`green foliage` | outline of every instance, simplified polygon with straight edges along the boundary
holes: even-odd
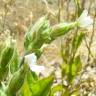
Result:
[[[81,3],[81,0],[74,0],[76,5],[76,9],[77,13],[76,11],[76,16],[79,17],[81,15],[82,11],[83,11],[80,3]]]
[[[52,75],[48,77],[38,81],[32,85],[31,89],[32,95],[33,96],[48,96],[48,94],[50,90],[53,83],[54,77],[53,75]]]
[[[3,42],[0,42],[0,57],[2,52],[2,51],[5,46],[4,46]]]
[[[63,86],[60,84],[53,86],[51,90],[50,96],[55,96],[53,95],[57,92],[61,92],[60,91],[64,90]]]
[[[61,54],[64,61],[64,64],[61,65],[62,71],[62,76],[65,76],[65,73],[68,77],[68,81],[71,82],[73,81],[71,80],[73,80],[76,75],[77,77],[78,72],[81,70],[82,66],[81,59],[80,61],[80,56],[75,56],[76,52],[77,52],[78,48],[80,45],[85,35],[85,34],[81,32],[82,33],[78,34],[75,36],[74,37],[72,41],[69,41],[72,43],[67,44],[66,48],[64,49],[62,45],[61,48]]]
[[[9,63],[10,67],[10,72],[13,73],[17,71],[19,66],[19,58],[20,60],[19,55],[17,48],[14,48],[14,52],[11,60]]]
[[[69,31],[77,26],[78,26],[78,22],[66,23],[62,23],[55,25],[51,27],[50,24],[49,19],[48,21],[47,16],[43,17],[41,17],[35,24],[30,26],[27,33],[26,32],[24,45],[25,49],[25,54],[27,54],[31,52],[33,52],[37,54],[37,56],[40,56],[42,52],[43,51],[39,49],[44,45],[42,44],[49,43],[50,43],[54,40],[60,36],[64,35],[69,32]]]
[[[27,72],[27,76],[21,89],[20,92],[22,95],[23,96],[32,96],[31,87],[32,85],[33,87],[33,84],[37,82],[38,78],[36,74],[30,70],[28,71]]]
[[[51,30],[49,21],[47,20],[47,16],[40,18],[32,27],[32,24],[29,28],[27,33],[26,33],[24,45],[25,47],[26,53],[33,52],[37,53],[39,49],[40,49],[43,44],[49,42],[51,38],[50,37],[50,32]]]
[[[82,42],[83,38],[84,38],[85,34],[81,32],[78,36],[74,36],[72,43],[72,51],[75,51],[75,53]]]
[[[1,81],[5,79],[8,74],[8,68],[6,67],[4,68],[0,68],[0,84],[1,82]]]
[[[71,62],[73,63],[70,63],[66,69],[66,72],[68,77],[68,81],[71,83],[77,75],[79,71],[80,73],[82,66],[81,60],[80,62],[80,57],[78,56],[73,59],[75,60]]]
[[[61,55],[63,59],[64,63],[60,65],[62,66],[61,67],[62,79],[66,77],[66,79],[65,79],[68,84],[67,86],[63,85],[63,84],[61,85],[66,87],[64,87],[65,89],[65,91],[61,94],[67,94],[62,96],[70,96],[73,94],[72,93],[76,94],[79,92],[77,92],[78,90],[75,92],[73,92],[71,93],[71,91],[69,87],[70,85],[71,87],[74,82],[74,80],[78,74],[79,74],[82,69],[82,65],[81,60],[79,55],[76,55],[76,53],[84,38],[85,34],[81,32],[76,34],[75,34],[73,38],[69,41],[67,41],[65,48],[62,44],[61,49]]]
[[[36,83],[38,81],[38,77],[35,72],[34,72],[30,70],[27,72],[27,81],[30,87],[32,86],[32,84]]]
[[[62,81],[61,83],[56,85],[57,86],[53,86],[53,83],[55,79],[55,76],[52,74],[45,78],[41,79],[37,75],[36,73],[32,71],[29,65],[25,63],[24,56],[23,59],[20,59],[18,51],[15,45],[12,41],[11,38],[8,43],[0,44],[0,89],[0,96],[55,96],[55,93],[60,92],[61,92],[61,96],[70,96],[74,93],[75,94],[79,93],[77,91],[71,92],[70,89],[71,85],[72,85],[74,80],[81,70],[82,66],[81,60],[79,54],[77,57],[76,53],[78,49],[82,42],[85,35],[84,33],[80,32],[81,33],[77,33],[70,41],[67,41],[65,46],[62,45],[61,48],[61,55],[63,60],[63,64],[61,64]],[[39,58],[41,55],[42,51],[41,49],[44,44],[48,43],[48,44],[60,36],[67,34],[70,30],[76,27],[78,27],[78,23],[77,20],[73,22],[69,23],[63,23],[57,24],[51,27],[48,19],[46,15],[45,17],[40,18],[34,25],[31,25],[27,32],[25,36],[24,44],[24,48],[25,50],[24,55],[32,53],[35,53]],[[63,79],[64,81],[65,79],[68,84],[65,86],[63,83]],[[2,87],[2,81],[5,85],[4,84],[5,88]],[[22,63],[21,66],[19,65],[20,61]],[[11,75],[12,77],[10,81],[10,79]]]
[[[36,75],[33,73],[30,72],[26,75],[28,75],[22,87],[21,92],[22,96],[48,96],[49,91],[50,92],[52,84],[53,84],[54,77],[55,76],[51,75],[45,78],[38,80]]]
[[[31,93],[30,88],[28,84],[27,80],[26,80],[23,85],[21,89],[21,96],[32,96],[32,91]]]
[[[5,46],[2,50],[0,57],[0,81],[5,79],[8,73],[8,66],[10,65],[8,65],[13,55],[14,49],[14,48],[15,47],[11,46],[11,42],[7,45],[8,44],[2,45],[1,49],[4,45]]]
[[[20,68],[17,72],[15,72],[8,85],[6,92],[8,96],[12,96],[16,94],[22,86],[24,82],[24,78],[26,75],[26,71],[27,69],[26,64]]]
[[[0,63],[1,68],[2,68],[6,67],[10,60],[11,60],[10,57],[11,59],[13,54],[14,48],[10,46],[6,46],[6,48],[4,48],[1,54]]]

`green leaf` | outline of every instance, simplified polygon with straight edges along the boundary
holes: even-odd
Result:
[[[80,56],[77,56],[75,59],[73,64],[72,65],[72,75],[75,76],[77,75],[80,70],[81,72],[82,64],[80,58]]]
[[[69,82],[72,83],[72,82],[78,73],[79,72],[81,71],[82,65],[80,58],[80,56],[78,56],[74,58],[74,61],[67,66],[66,73],[68,77]]]
[[[65,48],[63,44],[61,44],[61,55],[64,62],[67,63],[67,61],[69,57],[69,45],[65,45],[67,46]]]
[[[85,33],[81,33],[83,32],[80,33],[75,36],[74,37],[72,42],[72,46],[71,50],[73,54],[72,53],[73,57],[74,57],[77,51],[83,40],[85,36]]]
[[[76,51],[82,42],[83,38],[84,40],[85,33],[82,33],[81,31],[81,33],[73,38],[72,45],[72,50],[75,50]]]
[[[63,95],[61,96],[70,96],[70,94],[69,90],[67,90],[61,94]]]
[[[0,65],[2,68],[6,67],[6,66],[9,62],[11,59],[13,55],[14,49],[12,46],[6,46],[6,48],[2,51],[0,61]]]
[[[75,0],[76,8],[77,11],[76,12],[77,17],[79,17],[81,15],[82,11],[81,4],[80,6],[81,1],[80,3],[81,0]]]
[[[1,55],[1,54],[5,46],[6,45],[2,42],[0,42],[0,57]]]
[[[54,96],[55,93],[63,90],[63,86],[59,84],[55,86],[51,89],[51,96]]]
[[[23,94],[20,96],[32,96],[31,87],[32,85],[33,87],[34,82],[35,84],[38,79],[37,75],[33,72],[30,70],[28,70],[27,73],[27,75],[23,85],[20,91],[20,94]]]
[[[11,41],[9,44],[6,44],[3,46],[4,48],[2,50],[0,58],[0,81],[5,80],[3,79],[7,78],[9,67],[9,62],[11,61],[14,51],[14,46],[11,45]],[[4,47],[4,46],[5,46],[6,47]]]
[[[30,87],[35,83],[37,82],[38,78],[36,74],[34,74],[36,73],[30,70],[27,72],[27,81]]]
[[[72,92],[72,96],[79,96],[80,92],[80,88],[79,90],[78,88]]]
[[[61,67],[60,65],[61,69],[62,77],[63,77],[69,72],[67,68],[68,68],[68,64],[63,63],[62,65],[61,63]]]
[[[6,68],[0,68],[0,84],[1,82],[1,81],[5,79],[7,77],[8,71],[8,67],[4,67]]]
[[[19,62],[19,54],[16,47],[15,49],[14,47],[14,51],[11,61],[9,62],[10,66],[10,70],[12,74],[18,70],[19,64],[18,66]]]
[[[31,88],[32,96],[47,96],[50,90],[53,83],[54,77],[55,76],[51,75],[50,76],[43,79],[39,80],[34,84],[33,84]]]
[[[8,85],[8,87],[6,91],[6,92],[8,95],[9,96],[13,96],[17,93],[16,92],[20,91],[19,90],[22,86],[23,85],[26,74],[27,70],[27,65],[25,63],[20,69],[13,74],[13,76],[10,81]]]
[[[30,88],[26,79],[21,89],[21,93],[22,95],[20,96],[32,96],[32,94],[30,90]]]

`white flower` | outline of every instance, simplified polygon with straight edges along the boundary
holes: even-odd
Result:
[[[29,65],[33,65],[36,64],[37,58],[35,54],[33,53],[31,54],[29,54],[25,56],[25,62],[26,60]]]
[[[45,67],[44,66],[40,66],[36,64],[37,58],[35,54],[36,53],[31,53],[33,54],[26,55],[25,58],[25,62],[27,62],[31,70],[37,73],[39,73],[45,69]]]
[[[31,64],[30,69],[33,71],[39,73],[45,69],[45,67],[44,66],[32,65]]]
[[[86,28],[91,26],[93,23],[93,21],[91,17],[89,16],[88,15],[88,11],[86,10],[84,10],[81,15],[77,20],[78,23],[80,27]]]

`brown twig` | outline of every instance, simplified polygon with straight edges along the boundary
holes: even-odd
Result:
[[[61,20],[61,0],[58,0],[58,24]]]
[[[67,17],[67,22],[69,19],[69,14],[70,16],[69,11],[69,6],[70,0],[67,0],[67,8],[66,9],[67,15],[66,19]]]
[[[9,6],[11,6],[12,5],[14,0],[10,0],[10,2],[5,4],[4,6],[5,12],[4,16],[3,17],[3,22],[2,27],[2,31],[3,33],[5,31],[5,27],[7,15],[9,10]]]
[[[81,5],[82,10],[86,9],[85,8],[85,6],[86,0],[82,0]]]
[[[91,7],[93,2],[91,1],[93,0],[90,0],[89,8],[88,9],[88,13],[90,13]]]
[[[89,49],[90,51],[88,53],[88,59],[90,57],[90,53],[92,44],[93,43],[93,39],[95,32],[94,27],[95,29],[95,23],[96,11],[96,6],[95,9],[95,13],[93,21],[93,28],[91,37],[89,43]],[[92,55],[92,57],[93,57],[93,56]]]

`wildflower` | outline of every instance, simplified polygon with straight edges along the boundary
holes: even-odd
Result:
[[[45,67],[44,66],[40,66],[36,64],[37,58],[35,54],[36,53],[33,53],[25,56],[25,60],[28,64],[31,70],[37,73],[39,73],[45,69]]]
[[[83,28],[85,28],[90,27],[93,23],[93,21],[91,17],[89,16],[88,15],[88,11],[86,10],[84,10],[81,15],[77,20],[79,26]]]

